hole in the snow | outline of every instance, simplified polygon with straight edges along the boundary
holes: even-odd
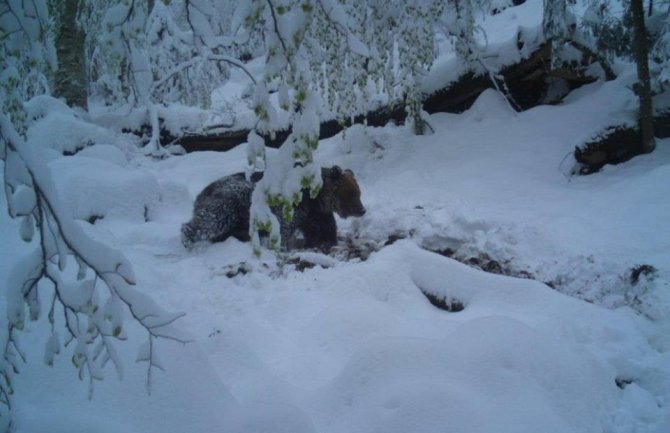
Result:
[[[620,388],[621,389],[623,389],[628,385],[634,382],[632,381],[634,380],[625,378],[619,377],[618,376],[615,380],[616,386]]]
[[[426,297],[432,305],[439,309],[453,313],[463,311],[466,305],[460,300],[454,297],[437,295],[429,291],[420,288],[421,291]]]
[[[103,215],[98,215],[94,214],[92,215],[91,215],[87,218],[86,219],[87,222],[93,225],[99,220],[105,219]]]

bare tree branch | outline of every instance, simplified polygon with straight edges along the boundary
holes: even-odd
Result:
[[[274,7],[272,0],[267,0],[272,17],[274,26],[275,33],[282,46],[283,52],[287,54],[287,46],[285,42],[279,29],[278,21],[276,15]]]

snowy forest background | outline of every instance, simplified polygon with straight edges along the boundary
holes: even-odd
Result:
[[[391,0],[1,0],[0,5],[0,150],[7,217],[1,219],[0,432],[180,432],[184,431],[361,432],[670,432],[670,109],[670,2],[659,0],[425,0],[414,2]],[[279,250],[278,224],[270,206],[282,206],[289,214],[300,190],[321,188],[320,167],[337,164],[355,171],[368,212],[363,218],[338,220],[339,244],[329,253]],[[210,181],[239,172],[265,171],[253,195],[250,244],[229,239],[186,251],[179,241],[179,226],[190,218],[194,198]]]

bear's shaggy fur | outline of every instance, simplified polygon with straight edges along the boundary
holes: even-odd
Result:
[[[337,227],[333,213],[337,213],[340,217],[361,216],[366,212],[360,200],[360,190],[352,171],[333,166],[332,168],[322,168],[323,185],[316,198],[311,198],[308,190],[302,190],[302,200],[294,209],[294,216],[290,222],[284,219],[279,209],[272,209],[279,220],[283,249],[317,248],[326,251],[337,243]],[[252,193],[256,183],[263,176],[255,174],[250,181],[241,173],[224,177],[207,186],[196,198],[192,220],[182,225],[182,242],[187,249],[196,242],[205,240],[213,242],[221,241],[233,236],[243,241],[249,241],[249,219]]]

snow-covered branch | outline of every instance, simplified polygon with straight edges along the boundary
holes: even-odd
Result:
[[[32,321],[42,317],[40,281],[50,281],[53,297],[47,316],[52,328],[52,336],[46,347],[45,362],[50,365],[61,347],[55,328],[57,309],[62,310],[62,322],[66,332],[66,343],[76,341],[72,359],[81,380],[88,374],[90,396],[93,391],[93,381],[102,379],[104,367],[109,360],[122,376],[122,364],[114,349],[113,340],[125,340],[123,312],[128,310],[133,321],[144,329],[150,342],[160,337],[185,343],[169,326],[182,315],[167,314],[147,297],[134,289],[135,277],[131,265],[120,252],[87,236],[62,205],[48,166],[42,152],[25,142],[5,115],[0,113],[0,139],[6,146],[5,169],[6,190],[10,215],[22,218],[22,237],[27,241],[31,240],[37,226],[38,248],[13,270],[8,283],[8,326],[0,374],[6,378],[5,385],[0,385],[0,394],[8,408],[11,392],[10,371],[19,371],[15,357],[25,358],[18,348],[18,337],[16,330],[24,329],[26,305]],[[79,266],[76,281],[66,281],[63,272],[73,258]],[[150,387],[151,371],[155,363],[149,362],[146,385]],[[152,342],[150,360],[155,358],[155,349]]]
[[[386,87],[390,101],[404,96],[409,117],[417,132],[423,131],[421,82],[435,57],[434,25],[442,10],[442,1],[427,0],[411,5],[401,1],[386,5],[374,2],[320,0],[306,1],[280,0],[254,0],[245,21],[248,25],[265,24],[266,57],[265,79],[256,86],[252,107],[258,118],[255,132],[249,136],[248,159],[251,171],[263,157],[255,137],[273,130],[274,108],[269,102],[268,82],[277,86],[279,107],[286,111],[292,126],[292,132],[282,146],[277,157],[263,166],[267,167],[266,174],[256,188],[252,200],[250,234],[256,245],[259,230],[271,232],[271,241],[278,238],[276,219],[270,209],[281,209],[290,218],[294,201],[305,188],[317,192],[321,181],[313,162],[313,151],[318,147],[319,119],[324,100],[343,122],[360,109],[360,104],[369,104],[371,86]],[[401,83],[398,90],[392,83]]]
[[[276,36],[281,46],[284,53],[288,53],[288,48],[281,31],[280,30],[278,21],[277,16],[277,12],[275,11],[275,7],[272,0],[266,0],[271,17],[274,29],[275,36]]]
[[[151,89],[152,94],[168,84],[173,79],[178,75],[182,73],[186,70],[193,67],[203,60],[201,57],[195,57],[178,65],[169,71],[161,78],[153,83]],[[256,79],[248,70],[243,63],[238,60],[228,56],[209,54],[204,60],[212,62],[224,62],[239,68],[245,73],[254,84],[256,83]]]

